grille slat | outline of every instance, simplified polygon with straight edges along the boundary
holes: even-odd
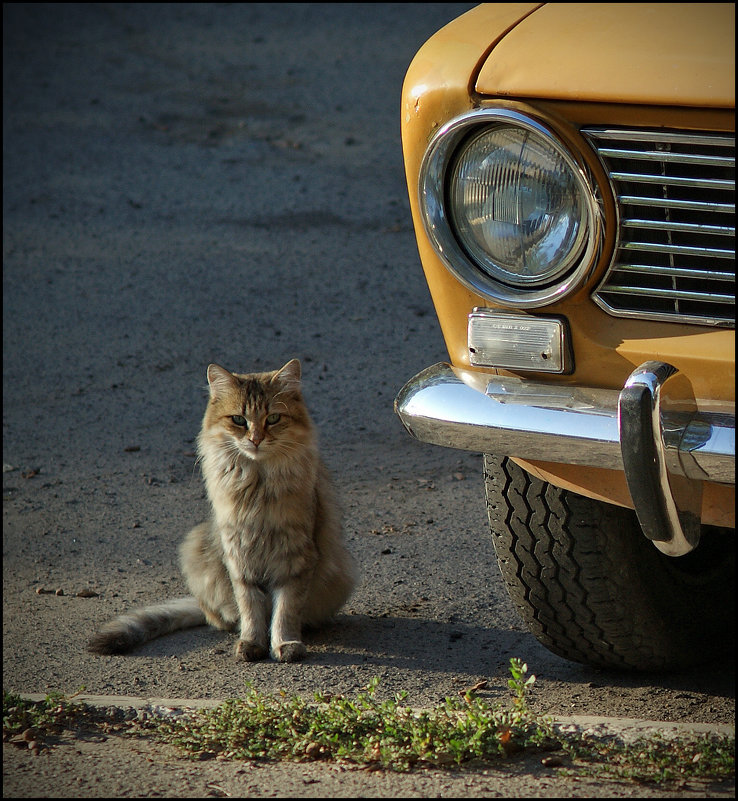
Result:
[[[700,270],[687,268],[671,267],[662,267],[651,265],[643,265],[635,263],[633,264],[622,264],[618,267],[619,272],[637,272],[658,275],[667,275],[675,277],[690,278],[695,278],[705,280],[714,280],[724,282],[733,281],[733,275],[728,272]]]
[[[621,195],[618,199],[622,205],[633,205],[637,206],[642,205],[661,208],[671,208],[679,210],[688,210],[725,213],[726,214],[735,214],[735,206],[732,204],[704,201],[699,201],[681,200],[665,198],[642,197],[631,195]]]
[[[640,131],[591,128],[582,131],[596,149],[611,179],[618,205],[619,221],[618,239],[612,265],[592,296],[605,310],[614,315],[734,328],[735,238],[734,213],[734,137],[710,134],[655,131]]]
[[[682,292],[674,290],[646,288],[622,287],[614,284],[610,286],[608,291],[615,294],[622,293],[647,296],[648,295],[664,298],[668,298],[676,300],[697,300],[707,303],[723,303],[734,305],[734,296],[687,292]]]
[[[701,224],[666,222],[634,218],[632,219],[626,219],[621,222],[624,227],[639,228],[649,228],[655,230],[669,230],[699,234],[713,234],[717,236],[735,236],[735,227],[724,227]]]
[[[717,179],[704,179],[698,178],[640,174],[632,172],[612,172],[610,176],[613,180],[628,183],[654,184],[658,185],[699,189],[730,190],[734,188],[734,183],[730,181]]]
[[[600,156],[611,158],[624,158],[637,161],[641,160],[648,161],[658,160],[671,163],[708,165],[707,166],[729,167],[733,165],[731,159],[718,156],[691,154],[683,154],[660,151],[639,151],[605,148],[599,148]]]
[[[689,134],[681,132],[653,131],[647,131],[620,129],[587,129],[584,133],[594,132],[599,140],[611,141],[652,143],[662,149],[664,145],[674,142],[680,145],[704,145],[706,136],[710,138],[710,146],[734,148],[734,136],[710,134]]]
[[[697,257],[710,256],[714,258],[727,259],[734,259],[734,251],[727,250],[716,248],[704,248],[643,242],[627,242],[620,246],[625,250],[635,250],[656,253],[689,255]]]

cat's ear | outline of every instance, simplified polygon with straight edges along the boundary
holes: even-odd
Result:
[[[234,375],[224,368],[214,363],[208,366],[207,371],[207,378],[210,390],[211,397],[216,397],[226,391],[232,389],[235,383],[235,379]]]
[[[293,359],[276,372],[272,380],[280,382],[285,389],[293,391],[299,391],[301,387],[301,365],[299,359]]]

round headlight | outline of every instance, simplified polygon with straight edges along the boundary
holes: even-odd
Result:
[[[532,307],[550,303],[579,286],[595,262],[601,234],[598,202],[585,170],[547,127],[530,117],[510,110],[489,109],[472,112],[445,125],[431,143],[421,169],[421,203],[426,229],[448,267],[472,288],[513,306]]]
[[[466,246],[471,257],[493,276],[511,284],[523,286],[550,282],[560,276],[580,255],[587,231],[587,216],[580,178],[556,148],[541,136],[515,126],[502,125],[486,129],[471,138],[455,159],[448,176],[448,195],[452,224],[461,243]]]

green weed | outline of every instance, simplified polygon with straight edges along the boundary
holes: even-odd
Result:
[[[657,733],[647,737],[640,737],[632,742],[624,743],[614,738],[599,739],[575,737],[567,738],[563,745],[572,761],[572,769],[567,769],[564,773],[631,780],[638,783],[667,784],[691,780],[716,780],[734,778],[735,738],[715,735],[667,737]]]
[[[416,711],[404,704],[406,693],[400,693],[390,700],[380,701],[376,699],[377,679],[353,700],[340,696],[317,695],[313,703],[300,698],[264,696],[252,689],[243,699],[230,701],[212,710],[157,723],[156,733],[198,758],[216,756],[245,760],[258,759],[289,759],[294,760],[335,759],[403,771],[414,765],[459,765],[471,759],[488,759],[541,744],[552,735],[550,725],[532,715],[527,706],[526,697],[534,677],[525,678],[526,666],[516,660],[511,684],[514,694],[513,709],[492,709],[469,691],[460,700],[448,698],[436,709]]]
[[[59,693],[49,693],[42,702],[34,702],[15,694],[3,691],[3,731],[4,739],[20,734],[29,729],[35,730],[42,734],[55,733],[64,729],[83,711],[84,705],[76,703],[72,700],[83,690],[67,697]]]
[[[312,701],[285,694],[264,695],[251,688],[242,699],[230,700],[213,709],[165,717],[150,714],[131,721],[119,711],[114,723],[101,712],[54,693],[38,704],[4,692],[3,715],[4,740],[35,742],[61,730],[83,727],[117,732],[124,735],[150,736],[177,746],[193,759],[278,760],[304,761],[337,760],[373,768],[402,771],[424,767],[460,767],[493,762],[499,765],[512,756],[547,752],[541,761],[562,773],[665,785],[693,780],[718,780],[734,778],[735,737],[654,735],[626,743],[613,736],[597,736],[559,731],[550,720],[531,711],[528,700],[536,679],[520,659],[509,660],[511,701],[491,706],[470,690],[431,709],[417,710],[406,705],[406,692],[384,701],[377,698],[379,679],[374,679],[355,699],[318,693]]]

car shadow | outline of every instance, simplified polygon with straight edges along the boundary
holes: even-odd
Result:
[[[509,677],[509,660],[515,656],[528,663],[530,671],[543,680],[637,690],[645,685],[677,691],[706,693],[730,699],[735,699],[735,665],[733,653],[701,665],[671,672],[649,672],[609,670],[569,661],[550,652],[525,630],[505,630],[481,627],[458,622],[445,622],[416,617],[374,617],[366,615],[342,615],[328,626],[304,634],[309,650],[308,660],[328,666],[370,664],[411,671],[427,671],[469,676],[470,682],[479,677]]]

